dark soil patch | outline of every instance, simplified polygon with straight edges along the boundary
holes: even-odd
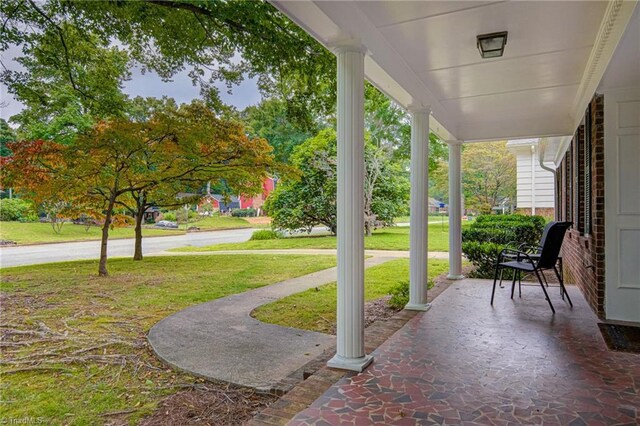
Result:
[[[278,399],[277,396],[255,392],[254,390],[211,383],[207,383],[196,388],[180,392],[172,395],[163,400],[155,412],[140,423],[141,426],[172,426],[195,425],[236,425],[245,423],[260,411]]]
[[[384,296],[384,297],[365,303],[365,327],[368,327],[376,321],[383,320],[387,320],[394,316],[397,312],[399,311],[391,307],[390,307],[388,303],[391,297],[392,296]]]

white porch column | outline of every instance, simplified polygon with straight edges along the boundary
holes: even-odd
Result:
[[[364,162],[364,49],[360,46],[342,46],[335,49],[337,57],[337,84],[338,88],[337,109],[337,160],[337,257],[337,351],[335,356],[326,364],[330,367],[358,371],[362,371],[374,358],[365,354],[364,337]]]
[[[430,107],[408,107],[411,114],[411,173],[410,178],[411,184],[410,199],[410,300],[404,309],[415,310],[426,310],[430,307],[427,303],[427,295],[428,279],[427,272],[428,250],[428,169],[429,147],[429,121]]]
[[[450,279],[460,279],[464,278],[462,274],[461,226],[462,214],[462,199],[461,176],[461,149],[462,141],[454,141],[447,141],[449,148],[449,259],[450,267],[448,277]]]

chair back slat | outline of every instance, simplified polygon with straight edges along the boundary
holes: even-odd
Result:
[[[537,266],[542,269],[551,268],[556,264],[560,251],[565,234],[568,228],[572,226],[572,222],[552,222],[545,227],[541,243],[542,248],[540,252],[540,257]]]

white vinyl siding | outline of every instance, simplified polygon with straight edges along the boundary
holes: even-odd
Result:
[[[509,146],[510,150],[516,155],[517,173],[517,208],[532,208],[532,163],[534,168],[535,178],[534,190],[535,192],[535,208],[553,208],[555,204],[555,189],[554,174],[541,168],[538,161],[537,144],[537,140],[527,144]],[[531,148],[531,144],[536,145],[536,150],[532,153]]]

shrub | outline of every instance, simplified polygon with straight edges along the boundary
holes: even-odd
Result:
[[[175,222],[176,220],[176,216],[175,212],[164,212],[166,213],[162,213],[161,217],[157,218],[160,220],[165,220]]]
[[[509,242],[516,248],[519,244],[537,245],[540,239],[546,221],[540,216],[508,215],[481,215],[469,227],[462,232],[462,250],[466,257],[476,267],[469,276],[480,278],[493,278],[495,269],[495,263],[500,252]],[[509,278],[509,274],[505,270],[505,278]]]
[[[474,270],[469,273],[470,277],[485,278],[493,278],[494,276],[496,260],[498,255],[505,245],[488,242],[483,243],[475,241],[467,241],[462,244],[462,250],[468,260],[475,266]],[[505,273],[509,271],[505,269]]]
[[[402,309],[406,306],[409,301],[410,295],[410,280],[404,280],[395,285],[390,291],[391,297],[388,303],[391,308],[399,310]],[[434,285],[433,279],[428,281],[428,288],[432,288]]]
[[[270,230],[266,229],[262,230],[258,230],[254,232],[251,237],[250,240],[270,240],[283,238],[283,234],[277,231]]]
[[[524,243],[534,245],[538,243],[541,236],[542,230],[545,224],[545,220],[540,216],[508,215],[481,215],[469,227],[462,232],[462,238],[463,242],[469,241],[488,242],[505,245],[512,242],[519,244]]]
[[[194,219],[197,215],[198,214],[194,211],[190,209],[187,210],[183,209],[176,209],[173,213],[175,216],[175,221],[180,223],[184,223],[188,220]]]
[[[235,209],[231,212],[231,216],[236,217],[255,217],[257,212],[256,209],[250,208],[246,208],[248,209]]]
[[[37,221],[38,218],[31,202],[17,198],[10,199],[0,199],[0,221],[11,221],[30,222]]]
[[[391,290],[391,297],[388,303],[390,307],[400,310],[408,303],[409,299],[409,287],[410,283],[409,280],[404,280],[395,285]]]

